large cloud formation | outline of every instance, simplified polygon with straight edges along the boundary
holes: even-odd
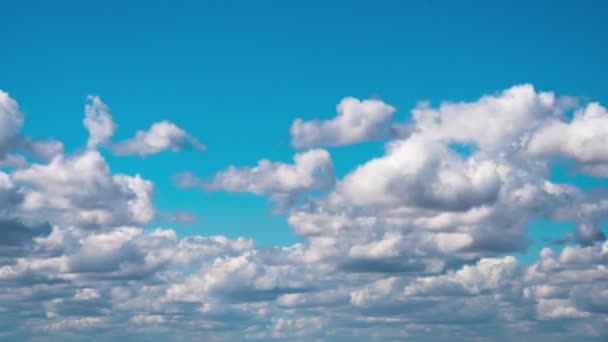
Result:
[[[608,338],[608,245],[601,227],[608,213],[608,200],[603,192],[551,180],[552,168],[564,164],[595,178],[607,176],[608,111],[598,103],[579,103],[572,98],[535,90],[531,85],[519,85],[472,102],[444,103],[435,108],[423,102],[412,110],[412,120],[402,127],[408,136],[391,134],[393,107],[377,99],[362,101],[346,97],[338,107],[338,117],[325,121],[295,121],[291,128],[294,148],[314,148],[294,153],[293,164],[263,159],[255,166],[230,166],[204,181],[191,171],[175,177],[177,185],[211,191],[247,192],[279,201],[291,229],[302,238],[295,245],[257,248],[252,239],[194,235],[180,238],[171,228],[143,229],[158,214],[153,204],[153,183],[137,175],[114,174],[98,148],[117,154],[147,155],[165,150],[203,149],[197,139],[165,120],[125,141],[111,142],[116,127],[106,105],[94,96],[86,106],[84,124],[90,135],[85,149],[66,155],[58,141],[34,140],[19,133],[24,119],[15,100],[0,91],[0,179],[0,339],[111,340],[432,340],[563,341],[576,340],[603,341]],[[366,140],[384,141],[385,152],[336,179],[330,152],[316,147],[346,145]],[[528,225],[539,218],[573,224],[573,231],[561,241],[543,248],[535,260],[523,262],[513,255],[529,247]]]

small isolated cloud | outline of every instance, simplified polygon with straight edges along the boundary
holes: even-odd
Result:
[[[225,170],[217,173],[211,182],[204,186],[210,190],[223,190],[231,192],[246,192],[258,195],[265,195],[294,194],[302,192],[326,189],[333,185],[335,179],[332,161],[328,152],[321,149],[315,149],[300,153],[296,153],[293,157],[294,163],[290,164],[270,161],[266,159],[260,160],[257,166],[239,168],[232,166]],[[182,183],[187,183],[196,180],[190,178],[188,174],[182,174],[181,179]]]
[[[87,148],[95,148],[100,145],[106,144],[113,135],[116,129],[116,125],[111,117],[108,106],[104,103],[101,100],[98,96],[89,95],[87,99],[91,102],[85,105],[85,116],[83,120],[83,123],[89,133],[89,138],[87,142]]]
[[[22,151],[28,154],[38,160],[49,160],[63,152],[63,143],[54,139],[38,140],[21,134],[21,130],[24,120],[23,115],[20,111],[17,102],[5,92],[0,89],[0,163],[10,167],[21,167],[28,163],[25,158],[14,154],[9,154],[9,152]]]
[[[148,130],[143,130],[137,131],[134,137],[126,140],[115,142],[109,141],[116,129],[116,125],[111,117],[108,106],[97,96],[88,96],[90,103],[85,105],[85,117],[83,122],[89,133],[89,138],[87,144],[87,148],[92,149],[102,146],[107,148],[117,155],[137,155],[144,156],[161,152],[166,150],[177,151],[192,149],[199,151],[205,151],[206,147],[195,138],[179,127],[172,123],[166,120],[152,124]]]
[[[154,123],[147,131],[138,131],[133,138],[111,144],[110,150],[118,155],[139,155],[143,156],[160,152],[166,150],[177,151],[191,149],[199,151],[205,151],[206,147],[195,138],[191,136],[171,122],[165,121]]]

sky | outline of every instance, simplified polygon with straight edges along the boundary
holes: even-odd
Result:
[[[268,1],[4,1],[0,1],[0,308],[0,340],[242,340],[409,340],[413,341],[472,340],[605,340],[608,336],[608,246],[607,242],[608,115],[607,6],[603,1]]]

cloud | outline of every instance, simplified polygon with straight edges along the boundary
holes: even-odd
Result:
[[[39,160],[48,160],[57,155],[63,153],[63,144],[56,140],[51,139],[45,140],[37,140],[24,135],[20,133],[24,120],[24,116],[20,111],[17,102],[5,92],[0,89],[0,164],[5,163],[9,166],[13,167],[15,166],[20,167],[27,164],[27,160],[16,155],[7,155],[10,151],[21,150],[29,154]]]
[[[409,296],[433,295],[436,296],[449,296],[455,294],[478,294],[488,290],[499,289],[515,278],[517,269],[517,263],[514,257],[509,256],[501,259],[493,258],[488,258],[482,259],[472,266],[466,265],[461,269],[453,273],[432,277],[419,278],[404,288],[404,295]]]
[[[197,221],[196,217],[193,213],[186,211],[175,211],[170,213],[166,216],[168,220],[168,221],[176,223],[187,224],[191,224],[196,222]]]
[[[323,146],[332,146],[347,145],[369,140],[377,140],[386,139],[391,136],[391,122],[395,108],[377,99],[368,99],[362,101],[352,97],[346,97],[338,104],[336,109],[338,114],[335,118],[324,121],[305,121],[297,118],[292,124],[290,130],[293,146],[297,148],[309,148]]]
[[[95,148],[99,145],[107,143],[114,133],[116,129],[116,125],[111,117],[108,106],[104,103],[101,100],[98,96],[89,95],[87,99],[91,102],[85,105],[85,116],[83,120],[83,123],[89,133],[89,138],[87,142],[87,148]]]
[[[498,166],[494,161],[471,158],[465,160],[444,146],[422,136],[413,136],[407,140],[396,142],[388,146],[386,155],[367,162],[345,177],[338,185],[338,193],[347,201],[356,205],[371,206],[396,206],[401,205],[442,210],[466,210],[496,201],[500,190],[502,181],[498,171]]]
[[[584,109],[580,109],[575,112],[573,118],[570,122],[566,122],[556,119],[549,122],[537,131],[532,137],[528,145],[528,151],[533,154],[540,155],[545,155],[560,154],[571,158],[582,163],[593,163],[608,162],[608,153],[605,148],[608,143],[608,113],[605,108],[597,103],[590,103]]]
[[[0,157],[4,157],[4,155],[13,145],[18,138],[21,127],[23,123],[23,117],[18,108],[17,102],[10,97],[7,93],[0,90]]]
[[[202,187],[205,182],[198,177],[193,173],[186,171],[173,175],[172,179],[176,186],[180,188],[191,188]]]
[[[608,203],[603,192],[550,181],[556,153],[572,159],[583,168],[601,166],[605,162],[594,148],[566,148],[569,140],[595,144],[602,131],[585,139],[577,136],[600,128],[568,130],[553,143],[552,126],[573,126],[591,110],[548,92],[538,92],[530,85],[520,85],[468,102],[417,105],[405,133],[396,135],[391,109],[378,100],[352,101],[334,120],[301,123],[321,135],[312,135],[309,146],[353,143],[371,139],[388,139],[383,154],[362,163],[338,179],[329,153],[321,148],[297,152],[290,163],[262,159],[254,167],[231,166],[218,172],[208,181],[188,172],[173,176],[177,186],[248,193],[288,201],[283,213],[298,242],[288,246],[260,246],[246,237],[192,235],[155,225],[169,221],[195,223],[190,212],[157,210],[153,202],[154,184],[138,175],[116,174],[97,148],[139,155],[186,147],[188,133],[167,122],[136,134],[131,140],[112,142],[114,124],[101,100],[89,99],[89,148],[69,154],[46,140],[27,140],[16,127],[3,158],[20,167],[0,170],[0,331],[0,339],[26,340],[46,337],[62,340],[104,339],[257,340],[545,340],[606,340],[608,303],[608,246],[601,226],[608,214]],[[569,243],[542,249],[538,257],[525,262],[510,254],[527,249],[529,224],[539,217],[573,225]],[[3,112],[21,116],[5,97]],[[353,128],[353,119],[362,119],[361,130]],[[564,119],[571,108],[577,113],[571,121]],[[473,147],[465,152],[453,144]]]
[[[273,162],[266,159],[260,160],[257,166],[239,168],[232,166],[225,170],[217,173],[211,182],[204,186],[210,190],[223,190],[231,192],[246,192],[258,195],[289,195],[309,191],[329,189],[334,183],[334,173],[332,161],[328,152],[321,149],[313,149],[305,152],[297,153],[293,156],[294,164],[289,164],[278,162]],[[178,184],[185,185],[198,184],[197,179],[186,173],[178,177]]]
[[[27,168],[18,170],[11,174],[12,181],[22,186],[23,202],[20,209],[23,214],[39,219],[52,218],[57,223],[65,225],[75,225],[85,227],[104,227],[147,223],[154,215],[154,209],[151,200],[153,185],[139,176],[112,175],[110,169],[105,160],[97,151],[89,151],[69,157],[57,156],[47,164],[34,164]]]
[[[495,95],[486,95],[473,102],[462,102],[458,103],[444,102],[437,108],[433,108],[426,102],[420,103],[412,112],[417,130],[434,139],[447,142],[470,143],[485,151],[494,151],[520,147],[528,139],[529,135],[549,118],[558,117],[567,106],[569,98],[558,98],[551,92],[536,92],[532,85],[525,84],[511,87]]]
[[[580,243],[581,245],[586,246],[592,245],[596,242],[601,242],[606,240],[606,237],[603,231],[595,224],[586,222],[583,222],[577,225],[574,238],[576,242]]]
[[[195,138],[171,122],[165,120],[152,124],[148,130],[141,130],[137,131],[135,137],[126,140],[115,142],[110,141],[117,127],[110,114],[108,106],[97,96],[90,95],[87,99],[91,102],[85,105],[85,117],[83,122],[89,133],[89,138],[87,144],[87,148],[92,149],[102,146],[107,148],[114,153],[118,155],[137,155],[144,156],[161,152],[166,150],[177,151],[191,149],[201,151],[206,150],[206,147]]]
[[[189,135],[183,130],[172,123],[167,121],[161,121],[152,125],[147,131],[138,131],[134,138],[129,139],[112,144],[111,149],[116,155],[130,155],[135,154],[143,156],[160,152],[166,150],[178,151],[182,150],[191,149],[201,151],[205,151],[206,147],[195,138]]]
[[[49,235],[52,228],[48,223],[29,225],[14,219],[0,219],[0,265],[11,262],[14,258],[24,256],[31,252],[32,248],[35,244],[35,238],[42,237]]]
[[[22,137],[20,143],[20,147],[25,151],[32,155],[35,159],[47,161],[63,153],[63,144],[59,141],[50,139],[46,140],[36,140],[26,137]]]
[[[174,285],[167,290],[167,300],[176,301],[200,301],[207,297],[223,299],[228,302],[252,302],[273,300],[282,294],[303,292],[307,291],[305,279],[301,279],[302,275],[297,274],[296,269],[279,265],[271,265],[260,262],[255,254],[247,253],[242,255],[216,260],[210,268],[197,275],[190,276],[181,284]]]

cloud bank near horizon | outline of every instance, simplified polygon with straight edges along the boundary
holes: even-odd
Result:
[[[60,140],[36,140],[21,133],[24,118],[15,99],[0,90],[0,315],[0,339],[24,339],[52,336],[57,339],[126,340],[130,339],[281,340],[540,340],[605,340],[608,336],[608,243],[602,230],[608,211],[606,191],[551,180],[551,169],[564,164],[590,177],[608,177],[608,110],[600,104],[537,90],[525,83],[469,102],[445,102],[434,108],[424,101],[411,110],[411,121],[394,122],[395,108],[379,99],[344,98],[338,105],[336,117],[310,121],[295,119],[289,130],[294,150],[293,162],[271,161],[262,157],[255,166],[228,165],[209,177],[199,177],[196,169],[174,176],[176,186],[211,191],[245,192],[270,199],[302,242],[293,245],[258,248],[253,239],[195,235],[181,237],[170,227],[148,227],[161,213],[154,205],[154,183],[140,176],[114,173],[104,154],[146,156],[167,151],[206,150],[205,146],[190,133],[165,119],[123,141],[111,141],[117,126],[101,98],[91,95],[84,109],[83,124],[90,136],[79,151],[66,153]],[[538,218],[572,224],[575,228],[557,247],[549,241],[531,263],[515,257],[529,246],[528,226]],[[384,154],[368,160],[339,178],[335,173],[330,149],[370,141],[384,142]],[[194,222],[194,216],[179,211],[169,220]]]

